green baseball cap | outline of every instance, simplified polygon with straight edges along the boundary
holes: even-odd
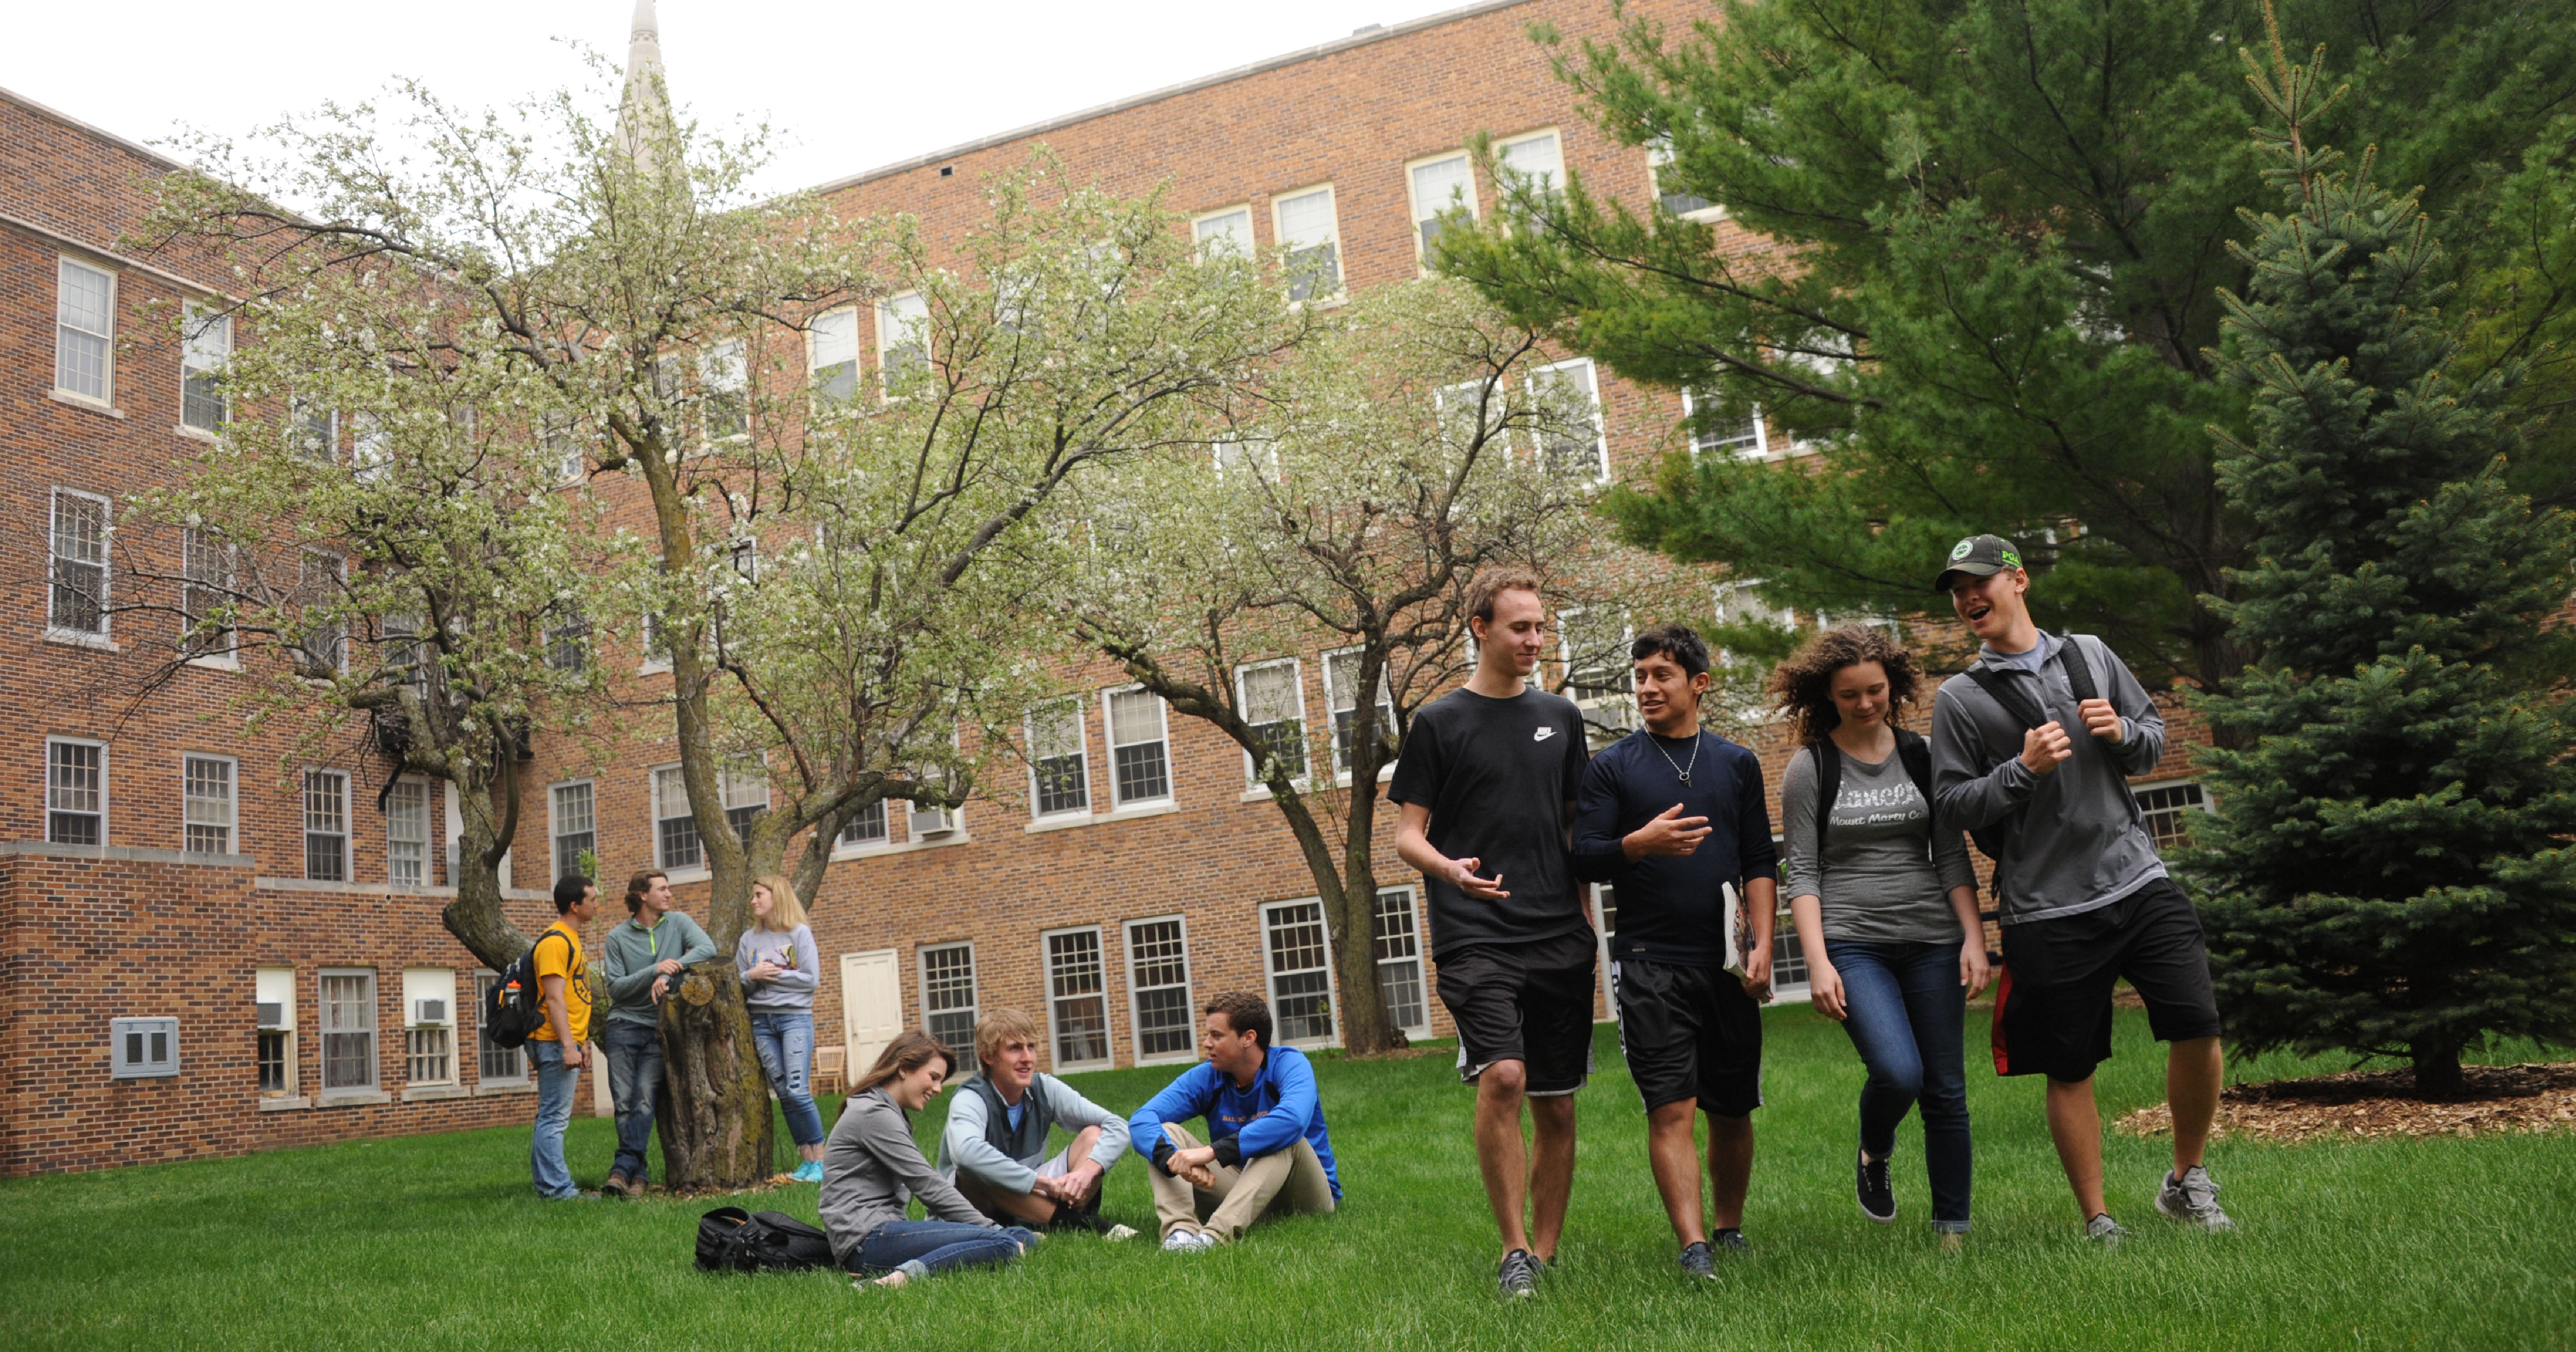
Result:
[[[1933,583],[1936,593],[1947,594],[1956,575],[1984,577],[2006,569],[2021,569],[2024,565],[2016,547],[1996,534],[1981,534],[1959,540],[1949,551],[1944,568]]]

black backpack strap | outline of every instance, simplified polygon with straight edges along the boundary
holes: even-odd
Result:
[[[1935,803],[1932,782],[1932,754],[1928,739],[1908,729],[1899,727],[1894,729],[1899,755],[1906,772],[1929,807]]]
[[[2061,635],[2065,649],[2062,655],[2062,662],[2071,690],[2078,702],[2101,698],[2093,673],[2089,655],[2074,634],[2068,632]]]
[[[1968,667],[1964,673],[1997,703],[2022,724],[2025,730],[2035,729],[2050,721],[2034,699],[1999,673],[1980,662]]]
[[[1831,812],[1838,798],[1843,765],[1838,748],[1829,737],[1820,737],[1808,743],[1808,750],[1814,760],[1818,779],[1816,809],[1814,814],[1816,866],[1820,878],[1825,866],[1825,847]]]

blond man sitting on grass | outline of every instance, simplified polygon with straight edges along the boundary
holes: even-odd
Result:
[[[978,1020],[974,1048],[981,1070],[960,1085],[942,1136],[938,1167],[979,1210],[999,1223],[1098,1232],[1116,1240],[1132,1237],[1132,1228],[1106,1224],[1098,1214],[1104,1175],[1129,1149],[1128,1123],[1036,1068],[1041,1037],[1032,1018],[1013,1009],[997,1009]],[[1052,1130],[1060,1126],[1073,1137],[1068,1146],[1050,1156],[1046,1149]]]

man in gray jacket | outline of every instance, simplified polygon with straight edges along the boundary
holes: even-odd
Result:
[[[1085,1098],[1060,1080],[1036,1071],[1040,1035],[1033,1019],[1014,1009],[997,1009],[981,1017],[974,1030],[975,1052],[982,1070],[960,1085],[943,1131],[938,1162],[941,1170],[978,1209],[998,1222],[1094,1231],[1120,1241],[1136,1234],[1130,1226],[1106,1224],[1098,1214],[1103,1177],[1129,1149],[1128,1122]],[[1051,1129],[1061,1126],[1073,1139],[1051,1157],[1046,1149]]]
[[[595,964],[607,986],[610,1004],[600,1041],[605,1054],[618,1135],[618,1152],[602,1191],[619,1196],[639,1195],[649,1180],[647,1148],[652,1136],[655,1097],[663,1075],[664,1055],[658,1036],[658,1004],[688,966],[716,957],[718,947],[702,927],[679,910],[666,876],[656,869],[633,874],[625,892],[631,919],[614,927],[603,942]]]
[[[2167,874],[2128,785],[2128,776],[2150,772],[2164,756],[2165,726],[2152,701],[2120,659],[2095,637],[2044,635],[2031,621],[2025,599],[2030,580],[2013,545],[1982,534],[1956,543],[1934,585],[1983,644],[1979,659],[1937,691],[1933,726],[1934,780],[1940,822],[1971,833],[1994,862],[2006,968],[1997,996],[1993,1050],[1999,1075],[2045,1074],[2048,1125],[2092,1239],[2114,1245],[2126,1232],[2107,1214],[2093,1070],[2111,1054],[2113,984],[2125,977],[2145,1002],[2154,1036],[2169,1043],[2167,1084],[2174,1131],[2174,1165],[2158,1192],[2158,1210],[2213,1230],[2232,1228],[2202,1161],[2222,1082],[2220,1026],[2197,912]]]

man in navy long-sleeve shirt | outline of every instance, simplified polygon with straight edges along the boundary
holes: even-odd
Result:
[[[1639,709],[1646,726],[1593,757],[1583,776],[1574,828],[1573,861],[1579,878],[1615,884],[1618,922],[1611,946],[1623,1050],[1648,1112],[1650,1163],[1681,1248],[1680,1264],[1689,1278],[1713,1277],[1712,1248],[1744,1250],[1741,1223],[1755,1145],[1750,1112],[1760,1104],[1761,999],[1767,999],[1778,875],[1759,760],[1750,750],[1699,728],[1698,709],[1709,682],[1709,650],[1697,634],[1678,624],[1640,633],[1631,648]],[[1692,1121],[1695,1111],[1708,1114],[1713,1217],[1704,1213]],[[1742,934],[1729,933],[1724,906],[1730,889],[1741,899]]]
[[[1264,1215],[1335,1211],[1341,1188],[1311,1067],[1301,1051],[1270,1046],[1274,1023],[1265,1001],[1258,995],[1237,991],[1213,995],[1203,1007],[1202,1060],[1142,1106],[1129,1120],[1130,1143],[1152,1162],[1148,1172],[1166,1252],[1193,1253],[1234,1240]],[[1180,1122],[1203,1116],[1208,1139],[1202,1144]]]

